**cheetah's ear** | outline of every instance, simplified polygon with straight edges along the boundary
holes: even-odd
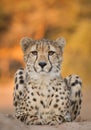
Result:
[[[25,37],[20,40],[20,44],[22,48],[23,52],[27,52],[26,51],[30,45],[33,41],[31,38]]]
[[[61,38],[57,38],[56,41],[58,44],[60,48],[61,46],[62,50],[63,50],[66,43],[66,41],[64,37],[59,37]]]

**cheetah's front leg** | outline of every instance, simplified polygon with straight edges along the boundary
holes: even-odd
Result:
[[[28,125],[31,124],[35,125],[36,123],[36,125],[43,124],[43,123],[34,113],[34,116],[32,111],[30,114],[27,108],[27,97],[26,99],[27,95],[26,91],[27,89],[26,85],[25,74],[24,69],[20,69],[16,72],[15,76],[15,80],[14,95],[13,93],[14,97],[13,102],[14,103],[15,111],[15,117],[21,121]]]
[[[24,79],[25,79],[24,69],[20,69],[16,72],[15,77],[15,82],[14,89],[13,98],[13,102],[15,109],[15,114],[16,118],[23,122],[25,122],[27,117],[27,113],[25,111],[25,101],[24,100],[26,95],[25,90],[25,83]]]
[[[64,80],[66,82],[68,89],[70,93],[70,99],[71,103],[70,112],[72,121],[76,119],[76,118],[80,113],[81,106],[82,100],[82,81],[78,75],[69,75],[71,76],[67,76]]]

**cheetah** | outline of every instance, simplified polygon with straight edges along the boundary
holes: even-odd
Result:
[[[30,38],[26,37],[25,37],[21,39],[20,43],[24,56],[25,68],[22,68],[18,70],[15,74],[15,82],[13,96],[13,102],[15,110],[15,117],[21,121],[28,125],[55,125],[60,124],[63,122],[70,122],[76,119],[76,118],[80,113],[81,106],[82,100],[82,81],[79,76],[74,74],[66,77],[67,78],[63,78],[60,73],[62,67],[61,67],[63,59],[63,55],[64,47],[66,43],[65,39],[62,37],[55,40],[49,40],[45,39],[39,40],[34,40]]]

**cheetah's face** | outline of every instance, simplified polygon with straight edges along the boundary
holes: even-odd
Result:
[[[55,73],[60,71],[60,66],[62,59],[62,55],[65,42],[66,41],[62,38],[58,39],[54,41],[50,41],[45,39],[41,40],[33,40],[29,38],[24,38],[21,40],[21,44],[24,54],[24,56],[27,67],[27,69],[31,72],[42,73],[42,74],[45,73],[55,72]]]

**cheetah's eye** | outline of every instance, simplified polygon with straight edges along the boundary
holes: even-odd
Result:
[[[54,51],[49,51],[48,53],[51,57],[55,52]]]
[[[33,51],[31,52],[33,55],[37,55],[39,53],[37,51]]]

